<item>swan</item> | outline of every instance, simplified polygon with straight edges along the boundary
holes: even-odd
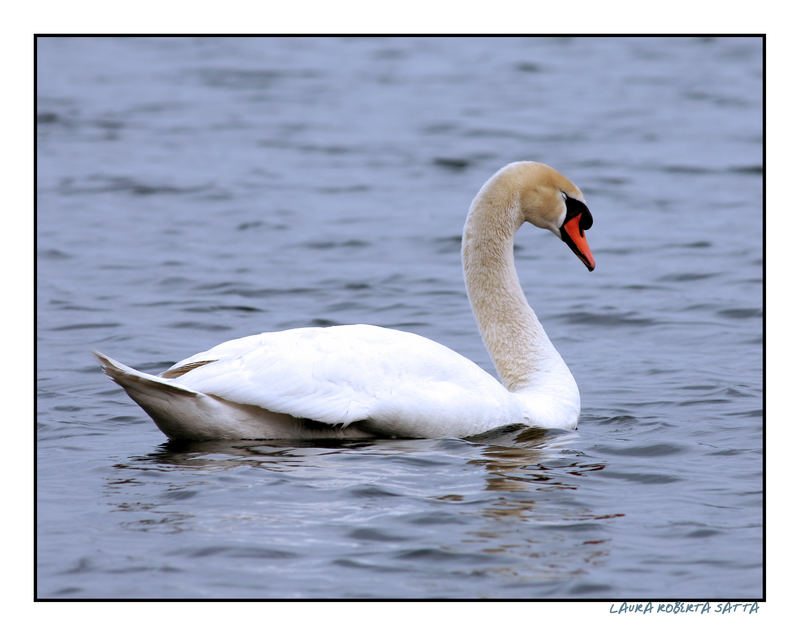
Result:
[[[467,437],[513,423],[549,428],[576,428],[581,401],[575,380],[523,295],[513,260],[513,236],[525,221],[552,232],[566,243],[591,272],[596,266],[584,232],[593,224],[582,192],[558,171],[542,163],[525,161],[508,164],[490,177],[473,199],[462,234],[462,261],[467,292],[481,335],[502,382],[446,346],[412,333],[368,325],[348,325],[269,332],[231,340],[182,360],[159,375],[143,373],[95,351],[104,372],[120,385],[171,440],[248,439],[288,439],[394,437],[428,438]]]

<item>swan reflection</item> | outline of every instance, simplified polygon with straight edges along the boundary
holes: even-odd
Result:
[[[605,465],[584,461],[568,448],[578,433],[511,426],[471,439],[422,440],[406,439],[337,442],[233,441],[165,443],[153,452],[118,464],[119,478],[107,482],[107,493],[127,530],[168,533],[195,532],[209,524],[250,528],[257,541],[249,549],[289,550],[294,545],[313,545],[337,563],[363,568],[432,567],[425,559],[464,561],[471,573],[490,573],[511,585],[561,581],[581,574],[608,555],[610,548],[608,528],[600,519],[609,517],[592,510],[589,498],[580,498],[581,479]]]

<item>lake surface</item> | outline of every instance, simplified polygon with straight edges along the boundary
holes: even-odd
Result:
[[[754,38],[39,38],[37,50],[37,596],[46,599],[109,598],[759,598],[763,592],[763,380],[762,42]],[[412,331],[441,342],[493,372],[463,291],[459,248],[464,217],[475,192],[499,166],[520,159],[541,160],[561,170],[583,190],[595,220],[588,237],[598,265],[592,274],[554,237],[525,226],[517,236],[516,260],[522,287],[581,388],[583,410],[577,432],[505,428],[478,439],[388,440],[342,443],[238,442],[173,446],[127,396],[101,373],[90,352],[95,348],[144,371],[159,372],[178,360],[229,338],[300,326],[369,323]]]

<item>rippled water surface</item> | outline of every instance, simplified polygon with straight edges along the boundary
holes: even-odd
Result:
[[[760,39],[524,38],[38,39],[37,371],[37,593],[40,598],[414,597],[491,598],[760,597],[762,591],[762,67]],[[474,440],[390,440],[333,444],[249,442],[170,446],[149,418],[99,371],[89,352],[95,348],[152,373],[225,339],[291,327],[362,322],[409,330],[437,340],[492,370],[463,291],[458,243],[466,209],[483,181],[503,164],[523,158],[552,164],[582,187],[596,222],[588,235],[598,266],[591,275],[564,245],[540,231],[522,228],[515,254],[523,288],[581,387],[583,410],[577,432],[506,428]]]

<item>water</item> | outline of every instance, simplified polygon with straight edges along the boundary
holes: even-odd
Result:
[[[37,387],[37,593],[40,598],[665,598],[754,598],[762,596],[762,42],[755,38],[579,38],[45,39],[38,40]],[[442,342],[492,371],[464,295],[458,241],[468,205],[483,181],[504,163],[521,159],[545,160],[582,187],[596,222],[588,235],[598,266],[592,274],[554,237],[524,227],[517,238],[517,265],[525,292],[581,387],[583,408],[578,432],[502,430],[474,440],[389,440],[336,444],[249,442],[173,446],[127,396],[100,373],[90,353],[95,348],[146,371],[157,372],[183,357],[230,338],[289,327],[364,322],[413,331]]]

